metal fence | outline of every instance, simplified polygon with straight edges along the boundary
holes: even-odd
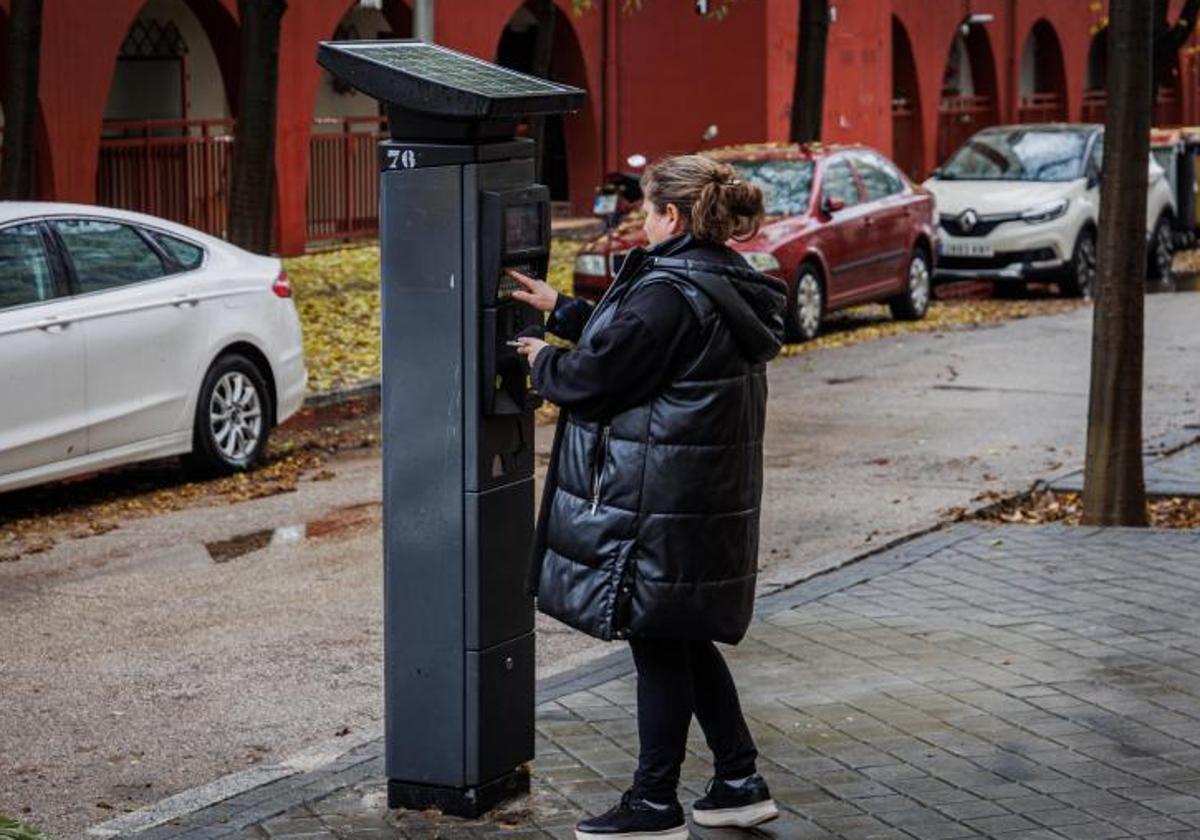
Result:
[[[352,117],[348,118],[319,118],[315,121],[311,137],[307,208],[307,237],[310,242],[374,237],[378,230],[378,182],[377,145],[384,132],[384,121],[378,117]]]
[[[176,221],[224,238],[228,233],[229,182],[233,143],[234,119],[192,119],[188,120],[110,121],[104,124],[97,177],[97,200],[100,204],[143,212]]]
[[[231,166],[235,125],[234,119],[194,119],[186,120],[110,121],[104,123],[97,177],[97,203],[142,212],[176,221],[221,237],[228,235]],[[311,135],[307,207],[307,237],[309,241],[332,241],[376,236],[378,227],[378,170],[375,150],[384,128],[379,117],[316,118]]]
[[[1062,121],[1067,120],[1065,96],[1055,92],[1044,92],[1025,95],[1020,98],[1018,110],[1018,121],[1024,123],[1038,123]]]
[[[949,96],[943,98],[939,104],[938,161],[943,162],[975,132],[996,122],[994,99],[985,95]]]
[[[892,100],[893,134],[893,158],[906,174],[915,180],[920,180],[925,173],[920,171],[919,161],[922,153],[920,147],[921,127],[919,123],[920,116],[911,100],[903,97],[897,97]]]

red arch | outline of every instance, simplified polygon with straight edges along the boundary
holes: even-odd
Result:
[[[586,105],[579,112],[563,115],[563,128],[568,156],[568,182],[569,198],[574,212],[589,212],[594,188],[602,176],[599,146],[599,129],[593,110]],[[571,2],[559,2],[555,5],[559,13],[556,21],[551,66],[552,77],[556,81],[591,91],[586,57],[576,26],[580,20],[572,14]],[[503,28],[497,36],[491,57],[493,61],[504,33]],[[513,7],[513,16],[523,4],[523,0]],[[504,25],[505,30],[511,20],[511,15]]]
[[[45,198],[53,196],[53,160],[41,98],[39,93],[37,107],[35,130],[35,154],[34,161],[36,169],[34,188],[34,197]],[[9,23],[7,3],[0,2],[0,93],[7,89],[7,56],[6,52],[9,36]],[[0,135],[0,148],[3,144],[2,135]],[[4,108],[4,103],[0,101],[0,109]]]
[[[1067,120],[1067,88],[1065,66],[1062,46],[1054,26],[1044,18],[1040,18],[1030,28],[1019,53],[1014,59],[1018,75],[1018,122],[1039,122],[1062,121]],[[1031,44],[1037,52],[1032,89],[1022,89],[1024,70],[1024,54]]]
[[[914,180],[920,179],[925,173],[923,114],[919,71],[908,33],[900,19],[893,15],[892,22],[893,160]]]
[[[940,98],[937,143],[937,162],[942,162],[970,136],[980,129],[996,123],[999,118],[999,92],[994,54],[986,26],[974,24],[963,37],[973,84],[973,93],[969,95],[951,90],[943,90]],[[945,52],[947,70],[957,45],[959,35],[957,32]]]
[[[331,37],[341,19],[356,5],[357,0],[306,0],[302,3],[291,3],[282,20],[279,71],[281,87],[276,132],[276,242],[281,253],[288,255],[302,253],[306,245],[310,142],[317,88],[323,71],[314,59],[316,43]]]
[[[925,0],[893,0],[894,17],[899,21],[910,39],[918,73],[920,100],[922,104],[920,120],[923,146],[922,161],[926,172],[936,161],[941,85],[947,53],[946,46],[956,35],[961,22],[961,6],[957,4],[930,4]]]

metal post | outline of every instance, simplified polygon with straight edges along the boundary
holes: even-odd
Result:
[[[434,27],[435,5],[435,0],[415,0],[413,17],[414,25],[414,38],[427,43],[434,43],[435,37]]]

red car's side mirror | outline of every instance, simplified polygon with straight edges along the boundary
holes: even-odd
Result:
[[[844,209],[846,205],[843,199],[833,196],[825,196],[822,202],[822,211],[827,216],[831,216],[836,212]]]

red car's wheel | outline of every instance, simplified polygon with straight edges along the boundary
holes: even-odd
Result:
[[[917,248],[911,256],[907,272],[904,292],[891,300],[889,304],[893,317],[902,320],[919,320],[925,316],[930,302],[931,292],[931,283],[928,256],[923,248]]]
[[[819,334],[824,305],[823,289],[819,271],[815,264],[808,262],[801,266],[792,297],[791,339],[801,342],[812,340]]]

